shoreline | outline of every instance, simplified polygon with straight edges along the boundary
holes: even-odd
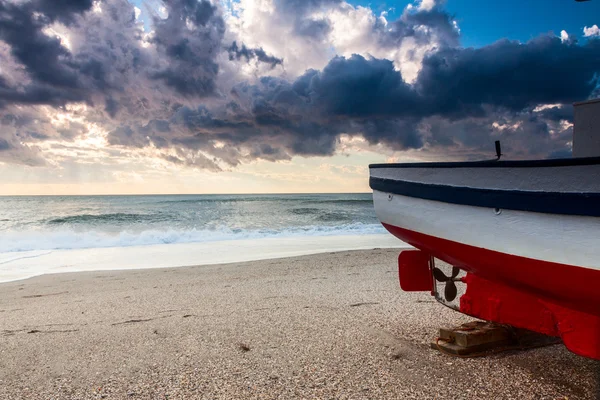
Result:
[[[0,398],[116,399],[283,398],[346,398],[361,399],[412,398],[470,399],[491,398],[596,399],[598,362],[576,356],[561,345],[472,359],[451,358],[428,347],[441,326],[456,325],[472,319],[440,305],[427,293],[407,293],[400,290],[397,279],[397,249],[372,250],[331,252],[313,255],[237,263],[159,269],[61,273],[0,284],[0,313],[3,319],[0,341]]]
[[[159,244],[135,246],[56,250],[45,250],[9,253],[0,253],[0,283],[19,281],[41,275],[61,273],[91,271],[103,271],[164,268],[177,268],[189,266],[232,263],[282,258],[323,253],[334,251],[365,250],[376,248],[392,248],[399,249],[412,247],[389,234],[313,236],[284,237],[189,243]]]

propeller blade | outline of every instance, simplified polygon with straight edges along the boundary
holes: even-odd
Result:
[[[461,270],[457,267],[453,267],[452,270],[451,279],[452,277],[452,279],[457,277]]]
[[[457,294],[457,288],[454,282],[449,280],[446,284],[445,289],[445,297],[446,301],[451,302],[456,298]]]
[[[433,270],[433,274],[435,279],[440,282],[445,282],[449,281],[450,278],[446,276],[445,275],[441,270],[436,267]]]

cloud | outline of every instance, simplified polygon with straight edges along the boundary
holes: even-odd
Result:
[[[38,1],[15,4],[4,2],[0,3],[0,40],[4,42],[11,53],[4,56],[12,58],[9,62],[17,64],[26,71],[32,81],[28,84],[19,84],[20,87],[9,87],[5,84],[0,93],[0,106],[5,103],[12,102],[31,104],[45,104],[60,105],[70,101],[78,101],[87,99],[85,93],[77,91],[82,87],[79,66],[74,63],[69,52],[61,43],[59,38],[46,35],[43,31],[44,27],[57,20],[70,23],[74,20],[73,8],[80,11],[81,7],[68,7],[72,2],[64,2],[66,7],[64,14],[59,14],[56,8],[49,2]]]
[[[431,11],[436,5],[436,1],[434,0],[421,0],[418,6],[418,9],[421,11]]]
[[[291,17],[293,21],[293,32],[300,36],[317,39],[323,38],[330,31],[330,24],[326,17],[319,15],[325,12],[339,8],[344,2],[340,0],[276,0],[274,3],[276,9],[287,17]]]
[[[549,36],[541,36],[523,44],[514,41],[502,40],[490,45],[475,49],[445,49],[435,53],[424,60],[423,68],[415,85],[417,89],[426,99],[426,107],[435,113],[458,117],[481,112],[481,105],[488,104],[502,107],[515,111],[538,104],[559,103],[569,103],[586,98],[598,84],[597,73],[600,69],[600,41],[590,41],[584,45],[578,45]]]
[[[181,95],[202,97],[213,93],[215,89],[215,79],[219,71],[219,67],[215,59],[219,51],[225,28],[223,20],[216,7],[207,0],[169,0],[165,2],[167,18],[154,17],[154,33],[152,40],[160,54],[164,56],[158,71],[152,74],[152,78],[162,80]]]
[[[600,28],[597,26],[599,25],[594,25],[590,27],[583,27],[584,37],[589,37],[600,36]]]
[[[283,60],[279,58],[269,55],[261,48],[253,49],[247,48],[243,43],[240,49],[235,40],[231,46],[227,48],[229,55],[230,60],[237,59],[245,58],[248,63],[251,59],[255,59],[261,62],[268,64],[273,68],[278,65],[283,65]]]
[[[323,156],[335,154],[343,138],[364,138],[364,145],[396,151],[417,150],[424,154],[477,158],[498,138],[502,138],[505,151],[519,157],[565,154],[569,147],[572,118],[571,102],[584,99],[597,91],[600,66],[600,40],[592,37],[580,44],[565,32],[560,38],[544,34],[525,43],[503,40],[478,48],[462,48],[456,20],[437,2],[424,0],[408,7],[395,22],[365,7],[353,6],[341,0],[240,0],[231,10],[208,0],[169,0],[162,3],[163,10],[154,14],[148,31],[134,6],[125,0],[85,1],[31,1],[0,2],[0,161],[36,165],[55,162],[44,144],[86,141],[111,148],[148,154],[175,165],[221,171],[260,159],[271,161],[288,160],[295,156]]]
[[[51,20],[57,20],[66,24],[69,24],[74,22],[75,15],[83,13],[91,9],[94,0],[33,0],[31,5],[36,11],[41,13]]]
[[[537,104],[565,104],[588,95],[596,84],[593,79],[600,66],[598,42],[590,42],[583,46],[564,43],[556,38],[543,36],[524,44],[502,41],[480,49],[449,49],[435,53],[425,59],[423,68],[414,85],[406,83],[391,61],[358,56],[334,58],[322,71],[310,70],[292,82],[274,77],[263,78],[255,84],[242,83],[234,87],[230,95],[237,100],[224,109],[211,111],[204,107],[196,109],[181,108],[169,122],[170,130],[143,130],[137,135],[171,145],[180,145],[213,154],[231,166],[256,158],[287,159],[294,155],[329,155],[334,153],[337,141],[341,134],[362,135],[371,144],[383,144],[395,150],[426,148],[435,149],[456,146],[479,149],[494,141],[501,132],[512,144],[514,155],[539,154],[540,149],[552,150],[553,146],[564,147],[568,141],[563,136],[553,137],[550,131],[562,131],[560,121],[570,121],[572,112],[566,107],[559,106],[533,111]],[[555,76],[564,76],[565,84],[555,85]],[[216,143],[225,143],[230,150],[226,153]],[[513,128],[498,130],[494,124]],[[120,130],[110,135],[122,136]],[[545,144],[534,144],[542,138]]]
[[[277,76],[296,77],[308,69],[321,69],[336,55],[349,57],[356,54],[393,60],[396,69],[401,70],[407,80],[413,79],[418,72],[420,63],[426,53],[436,48],[458,44],[458,28],[454,19],[439,6],[407,9],[397,21],[387,21],[384,14],[376,15],[371,8],[351,5],[343,1],[333,0],[297,1],[285,0],[238,0],[226,20],[228,31],[227,35],[233,41],[242,39],[246,46],[254,48],[262,47],[269,54],[285,60],[285,72]]]

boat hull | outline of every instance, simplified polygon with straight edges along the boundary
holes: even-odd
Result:
[[[472,272],[490,280],[498,280],[510,285],[515,285],[549,298],[576,304],[581,307],[600,310],[600,293],[598,286],[588,284],[594,282],[600,283],[600,257],[594,257],[599,238],[600,222],[598,218],[544,214],[505,210],[498,212],[494,209],[464,206],[383,193],[374,190],[374,202],[376,214],[386,229],[400,239],[443,260],[468,272]]]
[[[519,178],[519,168],[503,174],[499,169],[477,167],[469,170],[438,166],[434,168],[377,168],[371,170],[371,184],[376,214],[386,229],[401,240],[434,257],[442,260],[468,273],[462,280],[466,285],[466,292],[459,297],[459,311],[476,317],[561,337],[569,349],[584,356],[600,359],[600,216],[600,205],[597,201],[600,170],[598,164],[585,165],[585,176],[576,183],[577,168],[555,169],[551,174],[544,167],[524,169]],[[556,184],[565,181],[570,180],[569,186]],[[556,182],[549,177],[556,176]],[[509,189],[518,186],[518,190]]]

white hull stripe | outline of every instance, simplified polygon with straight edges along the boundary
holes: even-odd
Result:
[[[374,204],[376,213],[381,222],[428,235],[486,249],[533,259],[600,270],[600,218],[572,215],[545,214],[532,212],[469,206],[429,200],[400,195],[391,195],[374,189]]]

